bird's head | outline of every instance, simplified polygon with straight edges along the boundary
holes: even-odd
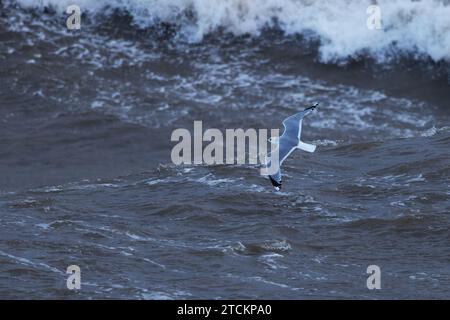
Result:
[[[275,144],[279,142],[279,137],[272,137],[268,139],[269,142]]]

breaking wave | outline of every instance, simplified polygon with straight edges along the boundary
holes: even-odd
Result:
[[[236,35],[249,35],[258,36],[267,29],[274,28],[279,29],[286,35],[300,35],[307,41],[317,43],[320,61],[328,63],[343,62],[362,56],[368,56],[380,62],[385,62],[400,56],[431,60],[435,62],[450,61],[450,2],[446,0],[379,0],[375,1],[367,0],[316,1],[306,0],[118,0],[17,0],[20,6],[26,8],[52,8],[63,14],[68,5],[78,4],[84,14],[107,15],[112,12],[125,12],[132,17],[132,23],[141,29],[163,23],[176,27],[177,34],[193,42],[201,41],[206,35],[219,31]],[[368,6],[377,3],[381,11],[381,29],[370,30],[366,23],[369,16],[367,10]]]

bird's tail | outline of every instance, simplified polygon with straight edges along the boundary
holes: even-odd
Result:
[[[296,147],[307,152],[313,153],[316,149],[316,145],[314,145],[302,142],[301,140]]]

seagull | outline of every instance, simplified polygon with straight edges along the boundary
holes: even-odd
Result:
[[[301,135],[302,123],[303,118],[314,110],[318,106],[318,102],[316,104],[306,109],[283,120],[284,131],[281,137],[277,138],[274,137],[267,140],[276,145],[275,149],[266,157],[266,168],[270,168],[270,174],[268,176],[272,184],[277,191],[281,189],[282,182],[281,177],[281,170],[280,168],[284,160],[296,149],[300,149],[311,153],[315,151],[316,145],[308,144],[300,140]],[[274,152],[278,152],[278,158],[275,157],[272,165],[272,155]],[[273,164],[274,168],[271,168]]]

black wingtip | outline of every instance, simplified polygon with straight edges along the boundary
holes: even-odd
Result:
[[[310,110],[311,108],[311,110],[316,108],[319,104],[318,102],[316,103],[312,106],[305,108],[305,112],[307,110]]]
[[[281,181],[279,182],[272,178],[273,177],[269,175],[269,178],[273,186],[278,190],[280,190],[282,185]]]

